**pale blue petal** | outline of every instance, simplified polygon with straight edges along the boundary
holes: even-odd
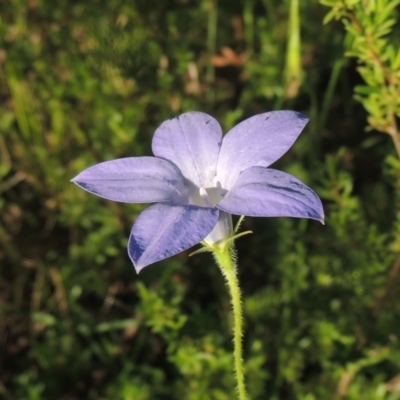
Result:
[[[116,201],[128,203],[137,203],[170,202],[180,204],[187,202],[187,198],[188,190],[184,184],[184,180],[178,169],[168,161],[154,157],[132,157],[103,162],[88,168],[75,177],[72,181],[82,188],[92,193],[104,198]]]
[[[300,113],[293,111],[274,111],[254,116],[238,124],[227,133],[223,140],[218,160],[217,173],[218,178],[223,188],[229,190],[234,184],[237,178],[242,171],[254,166],[258,166],[267,167],[281,157],[293,144],[308,121],[306,117]]]
[[[292,175],[277,170],[258,167],[253,167],[242,172],[233,188],[229,191],[217,207],[226,212],[233,214],[260,217],[285,217],[308,218],[315,219],[324,222],[324,211],[320,200],[315,192]]]
[[[152,143],[152,148],[154,155],[168,160],[176,165],[180,170],[184,177],[192,182],[195,186],[204,188],[213,186],[218,156],[222,138],[222,131],[220,126],[214,118],[202,112],[189,112],[170,120],[165,121],[155,132]]]
[[[181,252],[197,244],[211,232],[218,220],[219,210],[215,208],[204,208],[192,205],[183,206],[159,203],[151,206],[139,215],[132,229],[128,245],[128,252],[131,259],[137,272],[151,264],[169,257]]]

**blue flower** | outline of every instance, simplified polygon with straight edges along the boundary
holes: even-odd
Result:
[[[155,203],[139,215],[130,234],[128,252],[137,272],[149,265],[183,251],[203,240],[210,245],[227,240],[233,235],[231,214],[259,217],[286,217],[309,218],[324,222],[324,214],[321,202],[316,193],[293,176],[267,167],[281,157],[293,144],[308,121],[304,115],[293,111],[275,111],[254,116],[233,127],[223,138],[221,127],[213,117],[201,112],[189,112],[164,122],[155,132],[152,143],[152,149],[155,157],[132,157],[103,162],[88,168],[71,180],[82,188],[103,198],[126,203]]]

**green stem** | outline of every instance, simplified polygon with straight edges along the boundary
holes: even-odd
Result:
[[[208,22],[207,45],[210,59],[216,52],[217,44],[217,35],[218,13],[218,5],[217,0],[209,0],[208,5],[209,9],[208,18]],[[214,88],[215,74],[215,69],[213,64],[210,61],[207,66],[207,70],[206,75],[207,82],[211,89],[207,91],[208,99],[211,104],[214,104],[215,100],[215,92]]]
[[[288,40],[286,58],[285,74],[286,86],[286,94],[287,98],[292,98],[296,96],[302,81],[301,49],[300,32],[300,23],[299,0],[290,0],[290,10],[288,32]]]
[[[242,309],[240,289],[236,271],[235,255],[231,244],[227,244],[220,247],[218,246],[214,246],[212,251],[216,261],[219,266],[229,288],[233,313],[234,323],[234,350],[235,370],[237,382],[238,398],[240,400],[246,400],[247,398],[244,379],[244,370],[242,356],[242,333],[243,329],[242,320]]]

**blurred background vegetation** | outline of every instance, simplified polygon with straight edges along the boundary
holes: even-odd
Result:
[[[144,206],[117,204],[91,196],[68,182],[81,170],[98,162],[125,156],[151,155],[151,135],[164,120],[191,109],[207,112],[219,119],[225,131],[244,118],[273,109],[295,109],[312,119],[294,147],[278,163],[277,167],[295,175],[317,191],[325,203],[326,226],[309,220],[246,218],[243,228],[255,231],[237,242],[240,280],[244,297],[245,319],[244,354],[249,392],[253,400],[400,399],[400,278],[400,167],[397,123],[400,115],[400,48],[399,0],[324,0],[318,1],[238,0],[2,0],[0,11],[0,398],[11,399],[227,400],[235,398],[232,371],[230,305],[222,278],[209,253],[188,258],[187,252],[151,266],[137,277],[125,252],[130,227]]]

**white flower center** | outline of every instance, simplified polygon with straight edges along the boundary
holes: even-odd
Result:
[[[223,198],[228,191],[222,188],[220,182],[216,179],[214,179],[213,185],[215,186],[206,188],[201,187],[199,188],[190,183],[189,184],[190,190],[189,203],[202,207],[215,207]],[[233,233],[233,227],[231,214],[221,211],[220,212],[219,218],[214,228],[204,240],[208,244],[212,245],[227,239],[231,237]]]

